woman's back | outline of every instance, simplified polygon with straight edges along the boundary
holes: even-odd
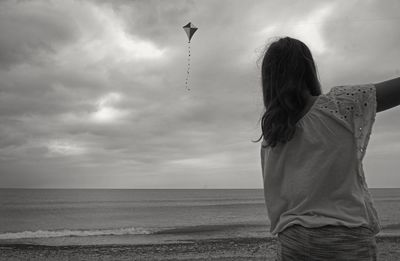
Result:
[[[320,94],[309,110],[296,124],[296,131],[292,139],[287,143],[278,145],[273,148],[265,146],[261,146],[261,156],[264,184],[265,199],[271,224],[271,233],[275,235],[291,225],[298,224],[308,228],[330,225],[340,225],[350,227],[358,227],[363,226],[370,229],[372,234],[377,234],[380,230],[379,220],[365,181],[362,162],[375,118],[376,108],[376,93],[374,84],[365,85],[339,86],[334,87],[326,94]]]
[[[387,110],[400,104],[400,77],[383,83],[332,87],[328,93],[319,95],[308,109],[296,123],[296,133],[290,141],[272,148],[263,143],[261,150],[261,157],[265,199],[270,221],[270,232],[278,235],[277,260],[332,260],[377,260],[377,248],[375,236],[381,229],[379,218],[366,182],[362,163],[377,112]]]

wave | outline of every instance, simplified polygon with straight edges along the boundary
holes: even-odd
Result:
[[[139,228],[131,227],[125,228],[111,229],[89,230],[70,230],[66,229],[62,230],[42,230],[32,231],[14,232],[0,233],[0,239],[17,239],[38,238],[64,237],[81,237],[94,236],[117,235],[131,235],[150,234],[153,232],[148,229],[137,227]]]
[[[52,209],[56,208],[65,209],[73,208],[75,209],[100,208],[98,207],[108,208],[112,207],[113,208],[117,207],[122,208],[145,208],[164,207],[168,208],[173,207],[182,208],[191,207],[189,208],[214,207],[233,207],[237,206],[240,207],[244,205],[256,207],[257,206],[264,207],[266,202],[262,201],[257,202],[251,201],[232,202],[216,201],[200,201],[196,202],[174,201],[158,201],[150,202],[139,202],[135,203],[129,202],[120,202],[112,204],[108,202],[95,202],[90,204],[79,202],[64,204],[55,203],[53,204],[48,203],[44,204],[26,203],[8,203],[2,204],[2,208],[13,209]]]
[[[400,229],[400,223],[393,223],[395,224],[391,224],[383,225],[382,228],[385,229],[391,229],[396,230]]]
[[[400,201],[400,197],[377,197],[372,199],[375,201],[391,202],[393,201],[396,202]]]
[[[226,230],[231,230],[241,228],[259,227],[261,230],[265,230],[269,225],[265,224],[223,224],[219,225],[199,225],[191,226],[169,227],[148,228],[138,227],[131,227],[111,229],[106,229],[84,230],[83,229],[73,230],[66,229],[60,230],[40,230],[34,231],[12,232],[0,233],[0,240],[15,239],[43,238],[64,237],[79,237],[102,236],[138,235],[177,234],[185,234],[207,232]]]
[[[259,227],[266,230],[266,228],[269,226],[265,224],[224,224],[220,225],[205,225],[189,226],[185,226],[166,229],[161,230],[153,232],[152,234],[182,234],[208,232],[226,230],[231,230],[237,228]]]

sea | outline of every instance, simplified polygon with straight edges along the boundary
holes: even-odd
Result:
[[[262,189],[0,189],[0,244],[78,245],[137,244],[153,244],[182,242],[199,239],[243,237],[272,237],[269,231],[270,227]],[[400,188],[370,188],[383,229],[377,236],[400,236]]]

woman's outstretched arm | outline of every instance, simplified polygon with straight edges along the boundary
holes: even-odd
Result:
[[[376,112],[378,112],[386,110],[396,106],[400,105],[400,77],[381,82],[375,84],[376,90],[377,109]]]

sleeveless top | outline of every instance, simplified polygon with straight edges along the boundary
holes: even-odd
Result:
[[[373,84],[338,86],[332,87],[328,93],[319,95],[309,110],[296,124],[296,130],[292,139],[284,144],[280,143],[274,148],[261,146],[261,160],[265,201],[270,222],[270,233],[275,235],[292,225],[298,224],[308,228],[332,225],[351,227],[357,227],[362,226],[370,229],[374,235],[380,232],[381,227],[375,207],[365,179],[362,161],[365,154],[376,113],[376,90]],[[262,145],[266,145],[264,139]]]

